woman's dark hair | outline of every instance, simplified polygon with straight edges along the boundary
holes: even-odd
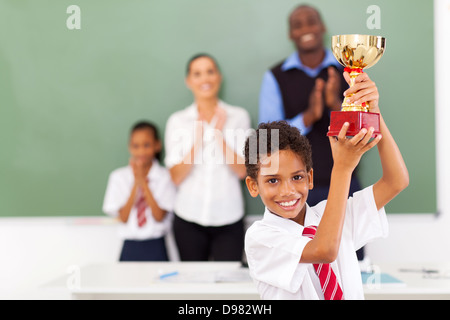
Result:
[[[245,164],[247,172],[247,175],[256,180],[257,178],[261,163],[260,158],[281,150],[290,150],[299,156],[300,156],[305,165],[308,173],[312,167],[312,152],[310,144],[307,138],[300,133],[299,129],[290,125],[285,121],[273,121],[275,122],[260,123],[256,131],[255,131],[247,137],[245,144]],[[276,136],[278,136],[278,141],[276,141]]]
[[[205,57],[211,59],[214,63],[217,69],[220,73],[220,69],[218,64],[215,58],[214,58],[210,55],[206,53],[199,53],[190,58],[187,64],[186,69],[186,76],[189,74],[191,65],[193,61],[197,60],[197,59]]]
[[[142,130],[146,129],[151,131],[155,139],[155,140],[160,141],[157,127],[153,123],[146,121],[140,121],[136,123],[135,123],[132,128],[130,132],[130,137],[135,131]],[[161,152],[159,152],[155,154],[156,159],[159,161],[161,161]]]

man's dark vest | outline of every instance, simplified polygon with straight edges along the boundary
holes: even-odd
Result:
[[[327,81],[328,77],[328,73],[327,68],[322,69],[317,77],[312,79],[304,72],[295,68],[284,71],[280,70],[283,62],[270,69],[279,85],[281,93],[284,109],[286,119],[290,119],[305,111],[308,107],[310,94],[315,84],[316,78],[320,78]],[[325,107],[322,118],[314,124],[311,130],[306,136],[309,140],[312,148],[312,156],[314,172],[314,186],[328,186],[330,182],[331,171],[333,163],[329,140],[326,135],[330,120],[329,114],[330,114],[329,108]],[[341,95],[348,87],[348,85],[342,76],[341,91]],[[341,75],[344,68],[336,68]]]

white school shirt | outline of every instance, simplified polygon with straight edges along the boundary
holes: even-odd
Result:
[[[165,235],[169,230],[171,226],[173,206],[176,190],[172,182],[168,170],[160,165],[155,158],[147,176],[149,180],[149,187],[155,200],[160,208],[168,212],[162,222],[158,222],[153,218],[151,209],[148,205],[145,211],[147,222],[141,227],[138,226],[136,205],[132,207],[127,222],[120,225],[118,230],[120,238],[131,240],[142,240],[159,238]],[[125,205],[129,198],[135,180],[133,170],[130,165],[115,170],[110,174],[104,199],[103,206],[103,211],[110,216],[119,217],[119,210]]]
[[[262,299],[281,299],[285,300],[304,299],[309,300],[324,299],[319,280],[312,263],[299,263],[304,247],[311,239],[302,235],[304,227],[291,220],[280,217],[272,213],[266,208],[263,219],[254,223],[246,232],[245,247],[250,273],[257,285],[258,290]],[[373,194],[372,185],[356,193],[348,199],[346,210],[341,242],[337,258],[331,265],[344,294],[344,300],[364,299],[364,295],[359,265],[355,251],[374,239],[387,236],[388,228],[387,220],[384,208],[377,210]],[[313,207],[306,206],[305,226],[313,225],[318,226],[326,205],[326,199]]]
[[[214,140],[214,128],[217,120],[214,116],[210,123],[203,121],[203,138],[202,149],[195,153],[195,158],[193,167],[187,176],[178,187],[174,211],[182,219],[205,226],[221,226],[234,223],[242,218],[244,214],[244,205],[240,180],[225,161],[221,145]],[[198,111],[196,103],[176,112],[169,117],[166,127],[165,135],[166,167],[170,168],[182,162],[185,156],[191,149],[194,143],[194,137],[196,122],[198,118]],[[226,144],[244,159],[244,149],[246,137],[250,128],[250,118],[248,112],[243,108],[229,105],[220,100],[218,105],[226,111],[226,121],[222,130]]]

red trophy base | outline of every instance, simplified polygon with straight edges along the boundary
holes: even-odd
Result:
[[[380,132],[380,119],[378,113],[365,112],[359,111],[332,111],[330,117],[330,128],[326,136],[338,136],[339,133],[344,123],[347,122],[350,124],[346,134],[346,136],[354,136],[363,128],[369,129],[371,127],[375,128],[372,138],[381,133]]]

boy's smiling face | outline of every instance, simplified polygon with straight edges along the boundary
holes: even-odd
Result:
[[[303,224],[306,207],[305,206],[309,191],[313,188],[313,170],[308,171],[302,159],[299,155],[289,149],[287,150],[280,150],[261,160],[257,181],[247,176],[246,183],[250,194],[254,197],[260,196],[265,206],[273,213],[279,216],[296,221],[298,223]]]

